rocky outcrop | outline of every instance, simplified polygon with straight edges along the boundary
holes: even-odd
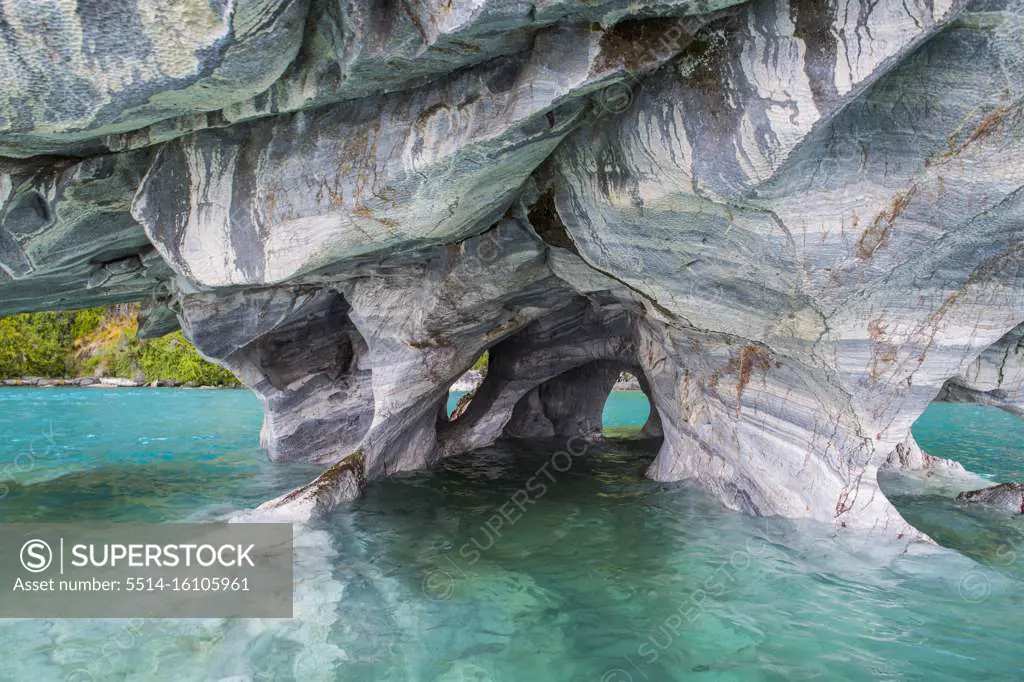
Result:
[[[189,20],[166,27],[167,8],[132,2],[120,35],[102,33],[105,5],[22,7],[5,18],[0,64],[15,73],[0,105],[0,288],[0,312],[128,300],[146,300],[145,334],[181,327],[206,356],[233,370],[265,403],[263,442],[271,458],[315,460],[329,469],[317,481],[267,505],[303,517],[327,512],[375,478],[430,465],[501,437],[594,436],[601,406],[620,371],[632,372],[654,407],[644,433],[664,439],[648,475],[658,480],[693,479],[736,510],[816,519],[900,536],[910,530],[877,486],[879,469],[942,467],[914,444],[909,427],[936,396],[1020,407],[1020,326],[1024,318],[1024,167],[1012,161],[1024,151],[1024,47],[1018,1],[855,1],[841,6],[801,0],[477,3],[285,2],[187,3],[174,11]],[[450,419],[445,408],[449,390],[485,350],[491,358],[485,380]],[[43,43],[28,38],[40,21],[58,27]],[[77,93],[53,106],[54,92]]]
[[[979,490],[969,491],[961,493],[956,498],[958,502],[969,504],[981,504],[991,508],[1015,514],[1024,514],[1024,484],[1018,483],[1004,483],[995,486]]]
[[[615,362],[596,360],[565,372],[536,387],[520,398],[504,428],[503,435],[515,438],[534,438],[571,437],[592,438],[600,435],[602,431],[602,414],[604,405],[620,374],[620,368]]]
[[[16,2],[4,8],[0,72],[5,87],[0,100],[0,155],[20,157],[53,154],[95,153],[123,146],[110,139],[152,126],[175,129],[187,123],[174,121],[178,116],[217,120],[214,112],[229,102],[255,97],[271,86],[294,60],[301,47],[309,0],[242,0],[238,2],[177,1],[172,4],[144,1],[112,4],[103,2],[59,3],[44,6]]]
[[[474,392],[483,381],[483,373],[479,371],[471,369],[462,375],[452,386],[452,391],[461,391],[469,393]]]
[[[953,402],[968,402],[994,406],[1024,418],[1024,326],[1018,326],[978,356],[964,374],[949,378],[936,399]],[[1024,264],[1024,252],[1021,252],[1017,261]]]

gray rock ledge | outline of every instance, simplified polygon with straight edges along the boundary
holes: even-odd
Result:
[[[988,488],[960,493],[956,498],[958,502],[966,504],[981,504],[995,509],[1013,514],[1024,514],[1024,483],[1009,482],[993,486]]]

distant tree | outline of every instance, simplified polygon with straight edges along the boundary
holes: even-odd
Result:
[[[143,340],[137,337],[138,305],[120,304],[116,306],[92,308],[67,312],[26,313],[0,318],[0,379],[34,376],[57,378],[76,376],[113,376],[148,382],[160,380],[202,385],[235,386],[239,382],[230,372],[204,359],[179,331],[157,339]]]
[[[65,359],[73,341],[74,313],[62,312],[49,312],[45,313],[23,314],[0,318],[0,378],[10,378],[30,376],[62,377],[66,374]]]

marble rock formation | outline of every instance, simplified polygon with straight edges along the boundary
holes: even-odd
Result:
[[[1018,483],[1004,483],[988,488],[960,493],[957,497],[958,502],[970,504],[983,504],[996,509],[1009,512],[1013,514],[1024,514],[1024,484]]]
[[[938,399],[954,402],[970,402],[995,406],[1019,417],[1024,417],[1024,324],[1012,330],[978,356],[963,375],[954,376],[947,380]]]
[[[654,407],[644,432],[663,441],[647,475],[659,481],[694,480],[735,510],[823,521],[898,536],[911,531],[877,486],[879,469],[949,466],[919,450],[909,427],[933,399],[974,400],[1021,412],[1024,285],[1024,38],[1021,0],[646,0],[441,2],[136,0],[116,3],[5,4],[0,18],[0,312],[143,300],[145,335],[181,327],[205,355],[235,372],[264,402],[263,442],[271,458],[318,461],[326,473],[267,506],[301,518],[329,512],[375,478],[423,467],[505,437],[592,437],[599,433],[601,404],[621,371],[633,373]],[[490,358],[486,379],[450,418],[444,409],[449,389],[485,350]]]

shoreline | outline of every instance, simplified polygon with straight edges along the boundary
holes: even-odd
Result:
[[[81,377],[61,379],[38,377],[25,377],[0,380],[0,388],[178,388],[201,389],[222,389],[237,390],[245,387],[240,384],[236,386],[198,384],[191,382],[184,382],[160,380],[149,382],[138,382],[128,379],[113,377]]]

